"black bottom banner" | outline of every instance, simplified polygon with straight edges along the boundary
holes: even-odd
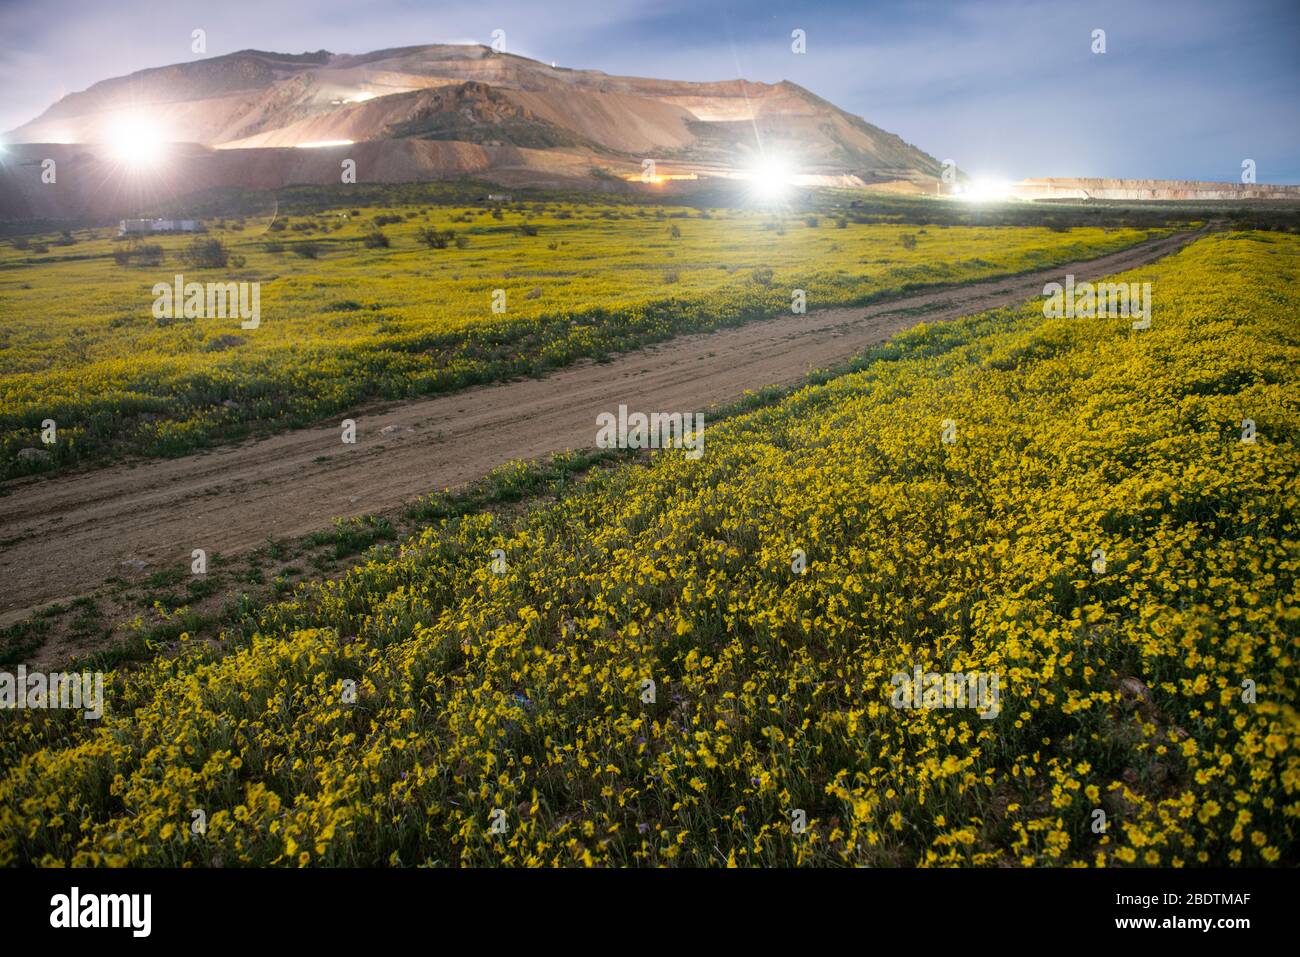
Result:
[[[440,925],[452,934],[486,933],[495,946],[517,935],[522,942],[537,943],[539,932],[577,933],[591,942],[653,937],[690,927],[692,939],[713,937],[732,947],[746,939],[765,940],[783,924],[796,933],[844,934],[847,918],[864,940],[992,940],[983,935],[1042,931],[1061,941],[1138,938],[1184,941],[1193,934],[1228,946],[1261,933],[1270,938],[1296,925],[1298,880],[1295,870],[1202,870],[1034,871],[984,870],[549,871],[455,870],[169,870],[165,871],[11,870],[0,872],[0,915],[18,940],[47,935],[124,943],[242,942],[337,945],[375,943],[375,931],[424,932]]]

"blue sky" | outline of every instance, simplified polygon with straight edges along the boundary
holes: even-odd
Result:
[[[9,129],[38,114],[58,97],[110,76],[190,59],[190,31],[205,28],[210,56],[250,47],[293,53],[319,49],[355,53],[427,42],[490,42],[493,29],[505,29],[509,51],[568,66],[678,79],[788,79],[972,173],[1002,177],[1069,175],[1237,180],[1243,158],[1256,160],[1259,181],[1300,183],[1300,3],[1295,0],[827,0],[820,2],[712,2],[708,0],[458,0],[442,3],[405,0],[206,0],[97,0],[0,1],[0,129]],[[1107,53],[1090,52],[1092,30],[1106,30]],[[806,31],[807,53],[791,53],[790,32]]]

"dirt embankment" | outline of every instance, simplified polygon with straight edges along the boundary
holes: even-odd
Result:
[[[1217,182],[1177,180],[1082,178],[1043,178],[1023,180],[1012,187],[1012,195],[1024,199],[1086,199],[1119,201],[1264,200],[1300,202],[1300,186],[1261,184],[1241,184]]]

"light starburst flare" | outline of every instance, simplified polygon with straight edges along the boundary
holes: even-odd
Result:
[[[147,118],[139,115],[128,115],[118,119],[108,128],[106,142],[110,154],[115,161],[129,168],[140,170],[154,169],[164,162],[170,146],[159,126]]]

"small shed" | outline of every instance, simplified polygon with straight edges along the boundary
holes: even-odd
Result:
[[[142,219],[121,219],[118,236],[135,235],[142,235],[156,233],[180,233],[199,232],[202,227],[201,221],[189,219],[181,220],[157,219]]]

